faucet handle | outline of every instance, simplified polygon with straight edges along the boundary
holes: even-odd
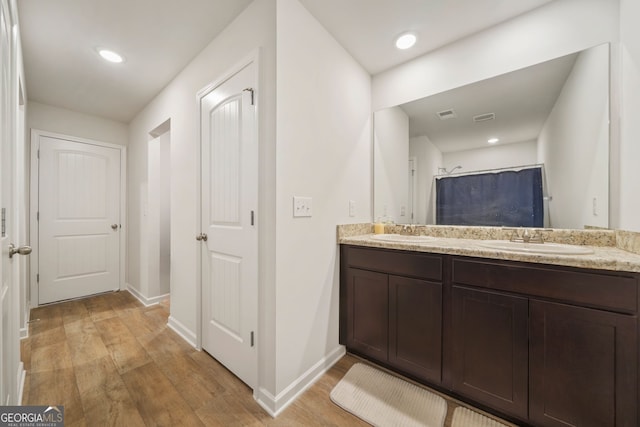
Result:
[[[506,231],[510,231],[511,232],[509,236],[509,241],[513,242],[517,241],[521,241],[522,239],[519,234],[519,230],[516,228],[508,228],[504,227],[502,228]]]
[[[533,243],[544,243],[544,237],[543,232],[544,231],[535,229],[532,234],[529,241]]]

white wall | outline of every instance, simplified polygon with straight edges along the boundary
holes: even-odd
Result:
[[[140,230],[147,182],[147,134],[170,117],[171,121],[171,235],[173,251],[171,255],[171,325],[193,341],[197,330],[198,285],[197,262],[199,250],[195,237],[198,231],[198,172],[199,158],[197,92],[255,50],[261,48],[261,79],[258,94],[260,141],[260,208],[258,214],[260,233],[260,280],[259,373],[257,399],[273,413],[277,412],[344,351],[338,342],[339,276],[335,226],[341,223],[371,221],[371,161],[370,77],[295,0],[256,0],[196,58],[147,106],[130,122],[129,175],[129,222],[131,230]],[[140,256],[141,243],[146,237],[131,231],[128,244],[129,262],[127,282],[140,291],[145,264]],[[292,199],[293,195],[313,197],[313,216],[309,218],[292,218]],[[356,202],[356,216],[349,217],[349,200]],[[276,95],[276,59],[278,66],[278,90]]]
[[[260,328],[257,335],[261,365],[259,382],[271,391],[275,383],[273,339],[274,310],[273,291],[274,286],[275,240],[273,236],[275,190],[274,171],[275,127],[275,0],[255,0],[224,30],[170,83],[130,122],[129,147],[128,194],[129,218],[128,262],[127,281],[135,289],[140,290],[142,273],[147,267],[140,258],[141,241],[146,237],[140,235],[142,208],[147,184],[147,143],[152,137],[148,134],[167,120],[171,119],[171,178],[170,193],[171,203],[171,238],[173,250],[171,256],[171,308],[170,325],[195,343],[197,327],[197,308],[200,303],[197,265],[200,254],[200,244],[194,238],[201,228],[198,222],[199,208],[199,116],[196,95],[199,90],[219,78],[257,49],[261,52],[261,73],[258,91],[260,158],[260,207],[258,213],[260,236],[260,298],[261,309]]]
[[[624,64],[625,72],[621,92],[625,94],[626,99],[622,108],[623,121],[622,140],[618,140],[615,135],[617,123],[613,123],[612,130],[614,137],[611,141],[611,150],[615,153],[621,143],[621,168],[611,168],[611,210],[617,212],[620,203],[622,221],[612,218],[611,226],[625,225],[626,229],[640,229],[640,221],[636,214],[640,205],[633,193],[632,187],[639,180],[637,169],[629,159],[637,159],[640,150],[634,142],[640,133],[638,122],[632,118],[637,114],[639,101],[638,52],[638,31],[633,17],[637,16],[638,2],[631,0],[622,0],[624,9],[620,12],[618,0],[556,0],[521,16],[464,39],[374,76],[372,82],[373,110],[386,108],[512,71],[608,42],[616,43],[620,35],[619,21],[621,13],[626,23],[623,27],[624,45],[628,54]],[[612,66],[615,71],[619,65],[614,62]]]
[[[609,223],[608,211],[609,121],[609,69],[608,65],[609,45],[602,45],[582,52],[578,57],[570,74],[542,130],[538,140],[541,162],[545,164],[547,191],[552,198],[549,202],[549,226],[556,228],[583,228],[587,226],[607,227]]]
[[[339,267],[336,225],[371,221],[371,148],[370,77],[313,17],[295,0],[277,0],[277,202],[276,267],[277,289],[275,305],[276,310],[276,396],[275,409],[278,410],[345,350],[338,344]],[[292,218],[292,199],[294,195],[313,197],[313,216],[309,218]],[[349,200],[356,201],[356,215],[349,217]]]
[[[396,223],[410,223],[407,214],[409,183],[408,172],[409,146],[409,118],[399,106],[378,111],[374,115],[374,168],[375,172],[374,185],[374,221],[392,221]]]
[[[427,136],[418,136],[410,139],[409,148],[409,157],[417,157],[417,167],[418,183],[416,189],[418,194],[417,201],[416,217],[414,223],[421,224],[435,224],[435,185],[433,177],[438,173],[438,168],[443,166],[443,155]]]
[[[517,143],[499,144],[477,149],[443,153],[442,166],[450,170],[459,165],[462,166],[453,173],[459,173],[509,167],[514,166],[523,166],[537,164],[537,141],[526,141]]]
[[[638,197],[638,183],[640,183],[640,169],[638,165],[640,158],[640,98],[640,27],[637,20],[640,15],[640,2],[636,0],[620,0],[620,15],[621,85],[620,89],[621,99],[621,109],[620,126],[621,140],[619,162],[620,168],[620,198],[619,227],[626,230],[640,231],[640,197]]]
[[[62,108],[48,105],[29,100],[27,116],[27,126],[31,129],[35,129],[72,136],[89,139],[126,146],[128,143],[128,125],[120,122]]]
[[[169,189],[171,185],[171,161],[170,154],[171,150],[170,139],[170,130],[159,136],[160,149],[159,182],[159,265],[159,287],[156,296],[166,294],[170,292],[170,270],[171,248],[171,237],[170,233],[171,221],[170,215],[171,209],[171,201]]]
[[[167,132],[148,142],[148,178],[146,204],[143,200],[143,209],[140,232],[141,240],[141,250],[140,257],[147,262],[146,274],[141,274],[140,293],[146,298],[151,300],[169,293],[170,271],[170,194],[167,190],[170,186],[170,134]]]
[[[397,105],[447,90],[519,69],[603,43],[618,39],[618,0],[556,0],[530,12],[467,38],[458,41],[411,61],[374,76],[372,83],[374,111],[384,108]]]

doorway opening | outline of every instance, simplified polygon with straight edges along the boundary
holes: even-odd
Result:
[[[147,232],[148,278],[148,296],[152,300],[169,303],[171,291],[171,234],[170,229],[171,215],[170,208],[171,204],[170,193],[170,153],[171,149],[170,118],[149,133],[152,138],[148,143],[148,179],[146,216],[145,220]]]

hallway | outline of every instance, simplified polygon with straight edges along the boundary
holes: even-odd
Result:
[[[274,426],[367,425],[330,402],[328,394],[333,387],[357,359],[349,356],[344,358],[276,419],[271,418],[253,399],[250,389],[206,353],[195,350],[167,327],[168,307],[162,304],[145,307],[127,292],[114,292],[89,298],[40,307],[31,311],[30,337],[22,341],[22,356],[27,374],[22,405],[64,405],[66,426],[140,426],[144,425],[185,426],[205,425],[210,426]]]

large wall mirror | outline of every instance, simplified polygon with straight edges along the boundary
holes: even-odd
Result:
[[[461,221],[458,225],[512,225],[578,229],[609,227],[609,44],[603,44],[579,52],[374,113],[374,220],[419,224],[456,224],[457,218],[467,217],[465,206],[485,214]],[[538,216],[535,223],[514,224],[503,220],[495,211],[520,210],[526,216],[530,207],[521,205],[518,199],[527,199],[526,205],[531,197]],[[520,177],[506,187],[494,183],[529,170],[540,171],[532,183]],[[444,215],[452,198],[456,200],[457,209],[462,209],[453,220]],[[502,200],[505,205],[495,206],[496,201],[510,191],[518,197]],[[534,195],[527,194],[533,184]]]

